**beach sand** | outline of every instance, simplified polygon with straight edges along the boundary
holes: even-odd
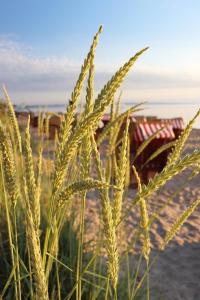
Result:
[[[198,207],[183,226],[173,241],[170,242],[165,251],[161,253],[150,274],[152,286],[157,290],[158,298],[156,299],[191,300],[196,300],[200,299],[200,216],[200,207]],[[192,202],[200,197],[200,175],[199,175],[192,180],[183,188],[181,188],[179,193],[169,205],[165,208],[163,210],[158,219],[153,225],[151,231],[151,238],[153,250],[155,254],[163,237],[173,222],[188,206]],[[149,206],[153,207],[156,200],[160,205],[164,204],[177,189],[179,187],[186,181],[191,171],[187,169],[187,171],[171,180],[161,191],[155,198],[150,200]],[[200,130],[193,130],[193,131],[186,145],[185,152],[189,152],[200,148]]]
[[[150,232],[151,244],[151,260],[158,256],[154,265],[151,269],[150,275],[151,299],[160,300],[200,300],[200,207],[198,207],[183,226],[174,239],[163,252],[159,251],[163,238],[170,227],[176,219],[192,202],[200,197],[200,174],[190,181],[183,187],[182,186],[187,181],[187,177],[191,174],[191,170],[187,170],[174,178],[148,200],[148,209],[150,217],[161,209],[158,219],[152,224]],[[141,243],[133,244],[133,239],[140,220],[138,207],[129,209],[129,214],[126,218],[122,227],[119,233],[119,247],[122,253],[129,245],[130,249],[130,268],[134,267],[141,249]],[[90,245],[97,242],[100,223],[99,217],[100,213],[100,202],[96,192],[89,192],[88,195],[86,210],[86,227],[85,241]],[[184,153],[191,152],[196,149],[200,149],[200,129],[194,129],[191,134],[184,149]],[[129,188],[126,193],[123,205],[126,209],[129,207],[136,193],[135,189]],[[179,192],[163,209],[163,207],[179,188]],[[80,205],[77,201],[76,205]]]
[[[179,193],[172,199],[170,203],[161,210],[158,218],[152,225],[150,232],[152,250],[151,255],[152,259],[159,254],[158,258],[151,270],[150,275],[150,279],[152,294],[152,299],[173,300],[196,300],[200,299],[200,207],[197,208],[184,225],[173,240],[169,244],[163,252],[159,251],[160,246],[167,231],[179,215],[195,200],[200,197],[200,175],[187,183],[185,187],[181,186],[187,181],[187,177],[191,174],[191,170],[187,170],[174,178],[169,182],[159,191],[152,196],[148,202],[148,209],[150,216],[161,209],[175,192],[179,189]],[[132,245],[132,239],[139,222],[139,210],[135,207],[129,210],[129,215],[126,219],[123,227],[120,233],[120,248],[124,250],[128,244],[133,255],[137,257],[137,253],[142,248],[139,242],[134,248]],[[95,239],[97,236],[96,227],[98,231],[99,222],[98,218],[99,212],[99,201],[94,201],[95,196],[91,196],[87,203],[87,241]],[[186,153],[193,151],[195,149],[200,149],[200,130],[194,129],[188,141],[184,151]],[[136,190],[129,189],[124,200],[124,206],[128,207],[134,197]]]

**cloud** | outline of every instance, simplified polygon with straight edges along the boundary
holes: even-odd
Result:
[[[39,57],[35,57],[29,53],[30,49],[20,44],[4,38],[0,38],[0,64],[1,70],[0,75],[0,79],[4,81],[8,80],[14,82],[20,80],[26,80],[28,83],[28,80],[33,78],[34,80],[39,81],[46,76],[51,78],[53,76],[58,78],[62,77],[67,73],[72,73],[76,70],[77,66],[66,58],[64,57],[49,57],[45,58]]]
[[[63,103],[69,97],[80,71],[80,65],[76,62],[71,61],[66,57],[39,57],[35,55],[32,48],[17,42],[9,36],[0,36],[0,84],[6,84],[14,102],[36,103]],[[189,74],[182,74],[166,72],[162,70],[140,69],[138,61],[137,69],[129,74],[122,87],[124,98],[128,100],[135,99],[141,100],[145,99],[150,100],[163,100],[186,99],[186,97],[190,97],[194,98],[198,96],[200,83],[198,77],[192,79]],[[110,66],[108,72],[108,67],[104,66],[97,66],[97,71],[95,77],[95,87],[97,92],[113,74],[117,67]]]

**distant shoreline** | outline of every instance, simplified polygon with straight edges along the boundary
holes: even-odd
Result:
[[[182,105],[193,105],[198,106],[198,104],[200,108],[200,104],[199,103],[191,102],[182,103],[176,102],[148,102],[148,100],[145,104],[145,106],[157,105],[166,106],[164,105],[170,106],[177,105],[181,106]],[[64,103],[55,104],[57,103],[49,104],[32,104],[34,105],[27,104],[27,105],[22,103],[20,104],[16,104],[16,107],[24,106],[28,108],[33,108],[50,107],[65,107],[68,105]],[[122,102],[121,105],[124,106],[129,106],[136,105],[141,102]]]
[[[171,118],[182,117],[185,121],[186,124],[191,120],[196,113],[199,108],[200,108],[200,104],[192,102],[193,103],[185,102],[187,103],[169,102],[152,102],[146,102],[143,107],[145,109],[135,114],[138,115],[152,116],[150,115],[156,116],[159,118]],[[63,113],[66,111],[67,103],[65,104],[60,103],[56,104],[55,102],[51,104],[39,104],[41,105],[35,104],[30,105],[23,104],[14,106],[17,111],[24,111],[28,110],[33,112],[46,111],[58,113]],[[130,107],[140,103],[135,101],[131,102],[123,102],[122,100],[121,107],[121,112],[125,111]],[[198,119],[194,126],[194,128],[200,129],[200,119]],[[78,104],[77,109],[79,111],[81,107],[81,104]]]

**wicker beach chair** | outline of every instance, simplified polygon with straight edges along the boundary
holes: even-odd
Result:
[[[131,159],[134,164],[139,172],[142,182],[146,183],[151,178],[158,172],[162,171],[166,164],[168,155],[170,151],[170,148],[164,151],[155,158],[150,161],[146,163],[149,157],[158,149],[162,146],[172,141],[176,138],[171,124],[167,124],[157,120],[151,120],[153,121],[141,122],[132,122],[130,137],[131,145]],[[136,159],[134,158],[140,145],[150,138],[150,137],[157,132],[158,132],[154,138]]]

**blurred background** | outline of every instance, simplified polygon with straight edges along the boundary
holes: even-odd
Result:
[[[96,94],[116,70],[138,50],[146,46],[150,46],[149,50],[139,59],[122,86],[122,110],[132,103],[147,101],[145,113],[166,117],[182,116],[188,121],[198,109],[200,101],[200,21],[199,17],[200,9],[200,1],[177,0],[173,1],[165,0],[159,1],[141,0],[135,1],[131,0],[73,1],[60,0],[56,1],[23,0],[1,1],[0,36],[0,85],[5,84],[11,96],[13,103],[22,105],[43,106],[54,105],[49,107],[50,110],[63,110],[69,98],[84,58],[90,46],[92,38],[101,23],[104,27],[104,31],[100,38],[95,60],[96,66],[95,88]],[[200,123],[195,125],[200,128]]]

